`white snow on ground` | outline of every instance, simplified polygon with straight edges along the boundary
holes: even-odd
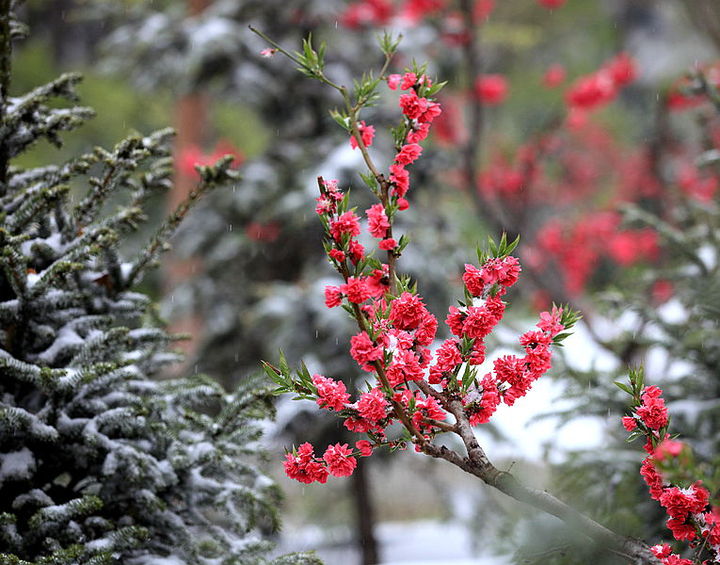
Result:
[[[465,525],[452,523],[443,523],[435,521],[424,521],[411,523],[381,523],[378,529],[378,537],[382,547],[383,565],[397,564],[410,565],[437,565],[441,563],[451,565],[503,565],[511,563],[507,557],[491,556],[472,558],[474,553],[471,533]]]
[[[395,523],[389,522],[379,524],[377,528],[377,539],[382,560],[378,565],[507,565],[512,561],[506,556],[492,555],[478,556],[473,546],[472,534],[465,525],[454,522],[443,522],[429,520],[423,521]],[[280,551],[287,551],[289,547],[294,551],[309,549],[317,549],[318,556],[328,565],[346,565],[359,562],[357,551],[345,540],[338,540],[334,545],[319,546],[320,539],[326,539],[327,532],[322,532],[318,527],[308,527],[301,530],[284,532],[283,541]]]

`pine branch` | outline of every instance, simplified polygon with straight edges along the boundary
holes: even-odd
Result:
[[[201,180],[196,187],[163,224],[135,262],[125,282],[125,288],[131,288],[135,283],[154,262],[161,253],[169,249],[168,241],[190,210],[203,195],[218,185],[238,180],[237,174],[229,168],[233,160],[232,156],[226,156],[212,167],[198,167],[201,176]]]

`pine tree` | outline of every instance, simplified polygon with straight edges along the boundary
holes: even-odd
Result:
[[[150,196],[171,186],[170,130],[126,138],[110,150],[97,148],[66,163],[23,170],[12,163],[40,139],[60,146],[62,132],[76,128],[93,115],[92,110],[74,105],[79,76],[70,73],[20,96],[10,96],[12,42],[25,35],[25,28],[14,19],[15,2],[0,0],[0,423],[0,564],[188,563],[264,563],[269,544],[260,533],[277,528],[277,489],[258,467],[260,429],[256,421],[273,410],[266,394],[249,383],[229,395],[209,377],[197,375],[177,380],[152,380],[178,357],[168,349],[175,338],[164,331],[149,297],[133,290],[145,272],[155,264],[168,239],[196,199],[212,187],[237,180],[227,158],[200,170],[201,179],[195,191],[163,224],[133,260],[123,260],[118,246],[144,219],[143,208]],[[315,563],[314,558],[300,555],[284,557],[277,563]]]

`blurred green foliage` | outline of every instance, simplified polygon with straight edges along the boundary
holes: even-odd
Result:
[[[46,142],[41,142],[17,161],[17,166],[24,167],[38,166],[51,160],[63,160],[98,145],[108,147],[117,139],[137,132],[144,133],[173,125],[173,97],[168,91],[139,92],[122,77],[104,75],[91,68],[81,69],[84,79],[78,89],[83,104],[92,108],[108,108],[112,110],[100,113],[81,130],[70,133],[64,137],[64,147],[59,150]],[[212,102],[210,120],[214,138],[224,138],[235,146],[247,157],[252,157],[263,152],[269,143],[270,133],[253,110],[235,99]],[[12,93],[24,92],[49,81],[61,71],[54,63],[49,42],[42,40],[32,40],[18,47],[16,54],[15,67],[18,71],[13,78]]]

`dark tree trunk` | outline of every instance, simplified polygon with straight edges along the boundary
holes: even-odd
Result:
[[[356,508],[357,520],[358,542],[361,553],[361,565],[376,565],[379,561],[379,552],[377,542],[374,533],[374,527],[375,521],[370,484],[367,477],[367,461],[361,458],[353,475],[352,485],[353,491],[353,498]]]
[[[196,178],[192,175],[185,173],[177,167],[179,157],[191,147],[202,147],[207,133],[207,121],[208,105],[207,96],[198,90],[181,94],[175,103],[175,123],[176,135],[174,149],[176,161],[175,180],[167,198],[167,206],[170,214],[184,201],[195,186]],[[190,314],[173,321],[170,327],[171,333],[189,333],[193,338],[179,342],[178,346],[185,354],[187,360],[191,359],[198,346],[200,336],[203,330],[203,321],[199,316]],[[171,255],[165,260],[165,289],[167,293],[189,278],[200,266],[197,260],[183,260]],[[189,16],[198,15],[210,4],[210,0],[187,0],[187,12]],[[187,367],[178,367],[177,371],[184,372]]]

